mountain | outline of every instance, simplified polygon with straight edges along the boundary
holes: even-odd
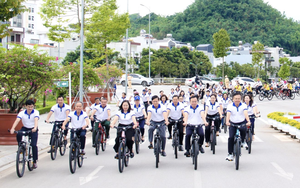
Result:
[[[272,8],[268,3],[264,3],[263,0],[195,0],[184,12],[175,14],[175,15],[164,17],[151,13],[151,33],[155,37],[159,39],[166,37],[166,34],[171,33],[175,39],[185,42],[190,42],[194,46],[201,44],[213,43],[212,35],[223,27],[230,35],[231,41],[231,45],[238,45],[238,41],[253,43],[255,41],[259,41],[266,46],[274,47],[278,46],[284,48],[284,50],[294,56],[300,55],[300,24],[292,19],[288,19],[285,15],[280,13],[277,9]],[[138,36],[141,29],[148,29],[148,15],[142,18],[139,14],[130,15],[131,27],[129,30],[131,36]],[[170,7],[165,8],[171,8],[171,4]]]

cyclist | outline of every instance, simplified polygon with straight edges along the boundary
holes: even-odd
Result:
[[[95,103],[93,104],[92,105],[87,111],[86,113],[89,115],[90,111],[93,111],[94,110],[96,106],[100,105],[100,98],[96,97],[95,99]],[[93,132],[94,125],[94,121],[92,119],[91,121],[91,132]]]
[[[144,135],[145,129],[144,130],[145,121],[146,117],[147,119],[147,115],[145,109],[145,107],[144,106],[140,104],[140,98],[141,97],[137,96],[136,95],[134,99],[135,103],[133,106],[133,110],[135,114],[136,118],[140,119],[138,123],[139,123],[139,127],[141,132],[142,140],[144,143]]]
[[[193,133],[194,128],[192,126],[193,126],[201,124],[209,125],[208,124],[206,121],[204,111],[198,104],[198,100],[197,96],[194,96],[190,98],[190,103],[191,105],[185,108],[184,111],[184,121],[183,125],[188,127],[186,129],[185,146],[186,152],[183,154],[187,157],[190,157],[190,150],[191,144],[190,142],[191,136]],[[197,134],[199,135],[199,143],[198,143],[200,147],[199,148],[200,152],[203,153],[205,152],[202,146],[204,141],[204,134],[203,129],[200,125],[197,130]],[[190,126],[186,126],[188,125],[192,125]]]
[[[172,102],[172,99],[175,94],[174,88],[171,88],[171,91],[169,95],[170,103]]]
[[[167,115],[171,120],[176,121],[182,118],[183,117],[184,109],[184,105],[180,103],[179,102],[179,97],[176,95],[174,95],[173,98],[173,102],[168,105],[167,110]],[[184,122],[180,121],[177,123],[177,127],[179,132],[179,151],[183,151],[183,146],[182,148],[183,142],[183,123]],[[172,122],[168,125],[169,136],[168,139],[172,139],[172,126],[176,123]]]
[[[128,100],[126,96],[126,93],[124,92],[123,91],[122,96],[117,103],[117,106],[121,106],[120,105],[124,100]]]
[[[236,92],[242,92],[242,87],[237,80],[236,84],[235,88],[234,86]]]
[[[203,98],[202,102],[204,105],[204,109],[205,111],[205,107],[208,102],[209,102],[210,98],[210,90],[206,90],[206,94]]]
[[[153,149],[153,143],[152,145],[153,137],[153,133],[155,129],[155,125],[163,122],[166,124],[164,125],[159,127],[160,134],[162,141],[162,156],[166,156],[165,149],[166,142],[165,129],[167,128],[164,126],[169,124],[167,116],[166,107],[159,104],[159,99],[157,95],[155,95],[152,97],[152,101],[153,105],[149,106],[148,109],[148,114],[146,124],[149,125],[150,127],[148,131],[148,136],[150,144],[148,147],[150,148],[148,149]],[[152,126],[150,126],[150,122],[151,119],[152,123]]]
[[[111,109],[109,105],[107,105],[107,99],[104,97],[102,97],[101,100],[101,105],[96,106],[92,112],[91,119],[92,120],[94,120],[94,115],[100,122],[101,120],[101,126],[105,126],[106,130],[106,138],[109,139],[110,137],[109,133],[110,127],[111,113]],[[91,146],[95,147],[95,138],[97,133],[99,129],[99,122],[95,122],[95,126],[94,126],[92,139],[93,141],[93,145]]]
[[[216,101],[217,97],[215,94],[212,94],[210,98],[209,104],[208,102],[206,105],[205,114],[205,118],[210,117],[212,118],[218,116],[219,114],[221,120],[222,118],[222,114],[221,110],[220,103]],[[206,147],[209,147],[210,138],[210,134],[212,122],[211,120],[208,120],[208,124],[205,128],[205,137]],[[219,136],[220,126],[220,120],[216,120],[215,122],[216,130],[216,135]],[[206,120],[207,122],[207,119]]]
[[[187,105],[186,100],[185,102],[183,96],[179,96],[179,102],[184,105],[185,108]]]
[[[160,105],[161,105],[165,106],[166,109],[168,105],[169,104],[167,96],[163,94],[160,98]]]
[[[220,89],[218,92],[217,98],[217,102],[221,103],[223,96],[222,95],[222,91]]]
[[[14,134],[15,129],[18,124],[21,120],[23,125],[20,131],[27,131],[31,130],[32,131],[29,135],[31,138],[31,142],[33,157],[33,168],[35,169],[37,168],[38,152],[37,146],[38,134],[38,129],[39,111],[35,109],[34,108],[34,103],[32,100],[28,100],[25,102],[25,106],[26,110],[21,111],[17,116],[17,117],[10,131],[11,134]],[[18,145],[22,140],[22,134],[20,133],[18,133],[16,137],[17,137]]]
[[[65,130],[67,125],[70,120],[72,124],[72,128],[76,128],[78,129],[76,132],[77,135],[80,135],[81,149],[80,147],[81,151],[80,152],[84,155],[85,155],[85,151],[84,151],[86,139],[86,128],[88,127],[89,123],[89,119],[86,113],[86,112],[83,111],[83,103],[79,101],[75,103],[75,111],[69,114],[69,115],[63,123],[62,128],[63,129]],[[74,137],[74,132],[71,132],[71,141]]]
[[[66,118],[67,118],[69,114],[71,109],[70,106],[65,104],[64,102],[64,98],[63,96],[59,96],[57,99],[57,104],[53,106],[52,107],[48,115],[47,114],[46,122],[49,123],[49,120],[53,113],[54,113],[55,117],[55,123],[53,126],[52,132],[49,145],[51,145],[51,141],[55,131],[56,127],[56,123],[58,123],[62,124]],[[67,136],[68,130],[64,130],[64,144],[67,145]],[[50,150],[47,152],[50,153],[51,151],[51,147]],[[66,124],[66,127],[68,127],[68,124]]]
[[[266,96],[269,94],[270,90],[270,89],[269,85],[265,82],[263,87],[264,91],[264,93]],[[266,94],[267,94],[267,95],[266,95]]]
[[[142,100],[146,111],[147,113],[147,109],[149,102],[149,97],[146,92],[148,92],[144,89],[143,89],[141,97]]]
[[[131,110],[131,106],[129,101],[128,100],[124,100],[121,104],[120,106],[120,110],[117,112],[116,117],[112,122],[111,124],[111,128],[113,128],[117,121],[119,121],[119,127],[123,127],[132,126],[132,128],[126,130],[125,135],[126,133],[126,144],[130,152],[130,157],[133,158],[134,156],[133,149],[132,151],[133,143],[134,143],[132,138],[134,135],[134,130],[137,126],[136,118],[135,113]],[[115,140],[115,144],[113,148],[117,154],[116,153],[115,159],[118,159],[119,140],[119,139],[121,136],[121,132],[117,132],[117,136]]]
[[[289,94],[289,98],[290,96],[291,98],[292,92],[293,87],[291,83],[288,83],[287,86],[287,90]]]
[[[223,111],[223,114],[226,115],[226,111],[228,106],[231,102],[232,101],[228,98],[228,94],[225,90],[225,92],[223,92],[223,97],[220,103],[222,104],[221,107],[221,111]],[[225,122],[224,121],[224,115],[222,118],[222,130],[224,127],[224,123],[227,123]]]
[[[260,91],[262,87],[262,83],[259,78],[258,80],[257,78],[256,87],[257,85],[256,89],[256,93],[258,93],[258,91]]]
[[[257,117],[258,112],[257,105],[254,101],[252,97],[253,96],[247,95],[246,94],[243,98],[243,102],[247,105],[248,115],[249,116],[253,116],[253,115]],[[254,140],[254,128],[255,118],[250,118],[251,126],[252,140]]]
[[[251,94],[252,96],[252,88],[250,82],[246,88],[247,94]]]
[[[152,95],[153,96],[151,92],[151,89],[148,89],[148,95],[149,101],[148,99],[149,103],[148,101],[148,106],[152,104],[152,101],[149,99],[152,99]],[[147,110],[148,110],[148,109],[147,108]]]
[[[234,137],[236,133],[236,127],[230,126],[231,124],[229,123],[235,124],[239,124],[246,123],[247,125],[251,125],[248,115],[247,107],[246,104],[245,104],[241,102],[242,98],[241,94],[239,93],[234,93],[233,96],[233,103],[228,105],[227,110],[227,114],[226,123],[229,128],[228,148],[228,155],[226,159],[226,160],[231,161],[233,161],[233,153],[234,141]],[[242,144],[244,147],[245,145],[246,127],[244,126],[240,128],[239,128],[241,136]]]

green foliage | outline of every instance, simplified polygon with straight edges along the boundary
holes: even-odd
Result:
[[[230,37],[226,30],[225,29],[221,29],[221,30],[213,34],[213,38],[214,40],[213,44],[214,48],[213,51],[214,55],[216,58],[223,57],[227,56],[226,52],[229,50],[230,44]]]
[[[52,106],[49,106],[45,107],[37,108],[37,110],[38,110],[40,114],[44,114],[49,112],[51,110]]]
[[[281,66],[279,71],[278,74],[279,77],[285,80],[286,79],[291,75],[290,68],[290,66],[292,63],[293,62],[286,57],[282,57],[284,58],[280,58],[279,61],[282,66]]]
[[[108,83],[107,82],[112,86],[113,86],[114,81],[121,76],[122,76],[122,70],[117,67],[114,65],[109,65],[108,67],[108,71],[106,65],[104,65],[106,64],[102,65],[98,68],[95,69],[95,70],[98,75],[101,81],[102,79],[104,83]]]
[[[10,19],[19,14],[25,11],[26,11],[26,7],[21,4],[26,0],[4,0],[6,1],[1,1],[0,6],[0,21],[3,22],[8,22],[9,20]],[[9,24],[0,24],[0,38],[5,38],[3,37],[9,36],[9,30],[8,28]]]
[[[191,42],[194,47],[200,44],[212,44],[213,40],[211,36],[222,28],[224,28],[229,34],[233,45],[237,45],[240,40],[247,42],[259,41],[267,46],[278,46],[284,48],[286,52],[296,56],[300,55],[300,24],[296,21],[288,18],[270,5],[262,0],[196,0],[182,13],[178,13],[174,15],[163,17],[155,14],[151,14],[151,28],[153,36],[159,39],[164,38],[168,33],[172,33],[174,38],[177,40],[187,42]],[[137,36],[140,30],[147,28],[148,22],[148,15],[141,17],[136,14],[130,16],[131,23],[130,36]]]
[[[227,75],[230,80],[237,76],[248,77],[253,78],[255,75],[255,68],[249,63],[241,65],[239,63],[235,62],[230,62],[229,65],[226,61],[224,64],[224,74]],[[213,73],[217,75],[217,77],[221,77],[222,75],[222,65],[218,65],[215,69]]]
[[[19,45],[15,45],[12,49],[8,50],[2,48],[0,51],[0,71],[2,76],[0,78],[0,84],[3,85],[6,91],[6,94],[9,99],[8,103],[10,108],[10,112],[14,112],[18,107],[18,111],[22,108],[22,104],[32,95],[40,90],[45,91],[49,87],[53,86],[53,79],[59,78],[59,74],[56,72],[57,68],[56,64],[50,62],[54,59],[46,54],[39,51],[36,45],[33,49],[25,48]]]

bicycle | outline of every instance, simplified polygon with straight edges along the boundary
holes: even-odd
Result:
[[[126,145],[126,133],[125,135],[126,130],[130,129],[133,127],[131,126],[128,126],[124,127],[113,127],[116,128],[118,132],[121,131],[121,135],[119,139],[119,145],[120,143],[118,150],[118,162],[119,172],[122,173],[124,169],[124,166],[127,167],[129,163],[130,152],[127,146]]]
[[[259,95],[259,100],[262,101],[265,99],[263,98],[267,98],[269,101],[272,100],[273,96],[271,92],[269,91],[270,92],[266,91],[262,91]]]
[[[156,131],[154,137],[154,153],[156,160],[156,168],[158,168],[159,160],[159,155],[161,152],[162,145],[162,141],[159,129],[162,126],[166,124],[163,122],[161,123],[159,123],[155,125],[155,129]]]
[[[139,146],[142,140],[140,130],[138,125],[138,127],[135,129],[135,131],[134,140],[136,149],[136,153],[139,154]],[[145,118],[144,117],[144,116],[140,117],[136,117],[136,120],[138,124],[139,125],[139,121]]]
[[[81,142],[80,141],[80,135],[79,135],[76,133],[77,131],[83,129],[81,128],[70,128],[68,127],[74,135],[74,137],[71,141],[70,145],[69,158],[69,165],[70,171],[73,175],[75,173],[76,169],[76,161],[79,168],[81,168],[83,164],[84,154],[82,153],[80,153]]]
[[[252,135],[253,137],[252,133],[252,129],[251,125],[249,126],[247,126],[246,137],[246,142],[247,144],[246,149],[248,150],[248,154],[251,154],[252,142]],[[257,118],[255,115],[249,115],[249,118],[252,119]]]
[[[212,121],[210,135],[210,139],[211,149],[213,153],[214,155],[215,153],[215,147],[217,144],[216,134],[216,130],[215,121],[221,118],[219,117],[221,116],[216,115],[215,117],[206,117],[207,120],[211,120]]]
[[[187,126],[193,127],[192,140],[191,154],[192,162],[194,166],[194,170],[197,170],[198,163],[199,147],[199,143],[198,145],[199,139],[199,135],[197,133],[197,128],[200,126],[202,128],[203,125],[195,125],[188,124]]]
[[[48,123],[53,124],[55,124],[55,130],[52,136],[51,142],[50,142],[51,147],[50,154],[52,160],[55,160],[57,155],[57,150],[59,146],[60,150],[60,154],[62,157],[65,153],[66,149],[66,145],[64,143],[64,131],[61,127],[63,122],[62,122],[53,121]],[[45,122],[47,123],[46,120]]]
[[[231,126],[235,127],[237,128],[236,133],[234,139],[234,149],[233,154],[235,158],[235,165],[237,171],[239,168],[239,161],[241,154],[241,138],[239,129],[244,126],[245,126],[244,122],[243,124],[232,124],[231,122]]]
[[[295,98],[295,93],[292,92],[287,90],[283,90],[282,93],[283,93],[281,97],[282,97],[282,100],[286,100],[284,99],[288,98],[292,100]]]
[[[101,145],[102,152],[103,151],[105,151],[106,147],[106,142],[107,138],[106,133],[106,127],[101,124],[105,121],[107,120],[102,121],[97,119],[96,117],[95,119],[95,123],[99,123],[98,126],[98,128],[95,139],[95,152],[97,156],[99,154],[100,146]]]
[[[31,142],[31,136],[29,136],[32,131],[30,130],[28,131],[14,131],[15,134],[21,133],[22,135],[22,140],[18,145],[18,149],[16,157],[16,171],[19,178],[23,177],[25,170],[25,165],[27,161],[27,166],[29,171],[32,171],[33,169],[33,158]],[[10,132],[10,130],[7,131]]]
[[[223,117],[224,119],[223,120],[224,132],[226,135],[227,131],[226,118],[227,114],[226,116],[227,108],[224,108],[223,111]]]
[[[177,126],[179,122],[182,122],[182,118],[181,118],[177,120],[175,120],[169,119],[170,124],[171,123],[174,123],[173,128],[173,134],[172,145],[174,150],[174,154],[176,159],[178,158],[178,154],[179,140],[179,133],[178,126]]]

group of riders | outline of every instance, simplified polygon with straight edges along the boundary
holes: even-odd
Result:
[[[84,111],[84,106],[82,102],[76,102],[74,107],[76,111],[71,111],[71,107],[64,103],[64,96],[57,97],[57,104],[53,106],[46,119],[47,123],[54,113],[56,122],[53,126],[52,137],[58,124],[64,131],[64,144],[67,145],[67,138],[69,121],[72,123],[72,128],[77,128],[76,132],[71,135],[71,140],[75,134],[80,136],[81,147],[80,153],[85,154],[86,131],[90,123],[91,124],[93,135],[93,147],[95,147],[95,136],[100,126],[105,127],[106,133],[106,138],[110,138],[110,129],[116,126],[123,127],[131,126],[132,128],[126,130],[126,144],[129,150],[131,159],[135,156],[133,149],[135,129],[140,128],[141,140],[145,142],[145,125],[149,125],[148,132],[149,149],[153,149],[153,133],[157,124],[164,124],[158,128],[162,139],[162,150],[161,155],[166,157],[166,132],[168,132],[168,139],[172,139],[172,128],[176,120],[178,122],[179,138],[179,151],[185,151],[184,155],[190,158],[191,136],[194,130],[193,126],[199,125],[196,131],[199,136],[199,152],[205,153],[203,146],[210,147],[210,132],[212,124],[212,118],[217,117],[213,124],[216,126],[216,134],[218,137],[224,126],[229,126],[228,151],[227,161],[233,161],[233,155],[234,136],[237,128],[229,125],[243,123],[251,127],[252,136],[255,134],[254,128],[255,119],[250,117],[258,117],[259,112],[252,93],[261,91],[268,92],[272,89],[281,87],[289,92],[294,89],[299,89],[299,83],[296,81],[293,85],[282,80],[278,83],[273,80],[271,84],[263,84],[258,79],[255,90],[249,84],[237,83],[233,85],[226,76],[224,84],[204,85],[198,80],[185,92],[180,85],[168,92],[162,90],[158,93],[152,93],[151,88],[145,88],[140,92],[134,90],[132,95],[127,96],[124,92],[116,105],[120,108],[116,114],[111,114],[111,108],[106,98],[96,98],[94,103],[88,110]],[[11,134],[13,134],[18,123],[22,120],[23,126],[21,131],[26,131],[31,130],[31,143],[33,151],[33,158],[34,168],[37,168],[38,152],[37,146],[39,113],[34,107],[34,101],[28,100],[25,105],[26,109],[20,112],[11,129]],[[241,126],[240,130],[242,142],[242,147],[248,148],[245,140],[246,128]],[[118,152],[120,132],[117,132],[114,148],[115,152]],[[16,138],[20,144],[22,135],[18,133]],[[185,135],[185,146],[183,149],[183,143]],[[118,159],[118,153],[114,158]]]

